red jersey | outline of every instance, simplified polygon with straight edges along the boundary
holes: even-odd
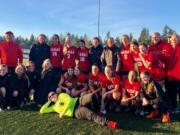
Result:
[[[129,46],[125,48],[123,48],[125,49],[120,52],[120,56],[119,56],[121,60],[120,70],[123,71],[127,71],[134,70],[134,62],[133,57],[130,51],[130,47]]]
[[[170,50],[170,44],[168,44],[168,43],[164,41],[159,41],[161,42],[156,45],[152,44],[151,44],[149,48],[149,51],[153,53],[157,56],[158,56],[158,57],[161,61],[167,65],[167,57],[169,57],[170,53],[169,54]]]
[[[77,78],[77,83],[76,81],[77,85],[77,90],[81,90],[84,86],[82,85],[85,83],[87,83],[88,77],[81,73],[80,73]]]
[[[150,52],[147,54],[147,57],[145,57],[145,61],[146,60],[152,64],[150,65],[152,66],[148,67],[148,70],[151,75],[153,79],[153,80],[160,81],[158,80],[163,80],[165,78],[166,74],[165,66],[164,68],[163,65],[164,64],[157,56]]]
[[[95,89],[96,89],[100,87],[101,87],[101,81],[104,76],[105,75],[100,72],[97,76],[96,76],[91,73],[90,72],[88,79],[89,77],[89,81],[91,81],[93,85],[91,86]]]
[[[123,82],[123,87],[126,91],[127,93],[130,97],[135,96],[136,91],[137,92],[140,92],[141,86],[139,81],[132,82],[134,83],[132,84],[130,83],[128,79],[125,79]]]
[[[64,80],[63,84],[62,85],[62,86],[70,88],[73,88],[76,81],[76,77],[74,75],[72,76],[68,76],[67,71],[62,77]],[[67,83],[70,83],[72,86],[71,87],[67,86]]]
[[[8,42],[6,41],[0,44],[0,54],[1,64],[4,64],[8,66],[9,67],[16,67],[18,63],[18,61],[19,59],[19,63],[23,64],[22,63],[23,59],[23,55],[22,48],[20,47],[21,46],[13,42]]]
[[[138,67],[138,70],[140,73],[146,70],[147,70],[142,61],[140,57],[139,58],[139,53],[137,52],[132,52],[133,58]]]
[[[169,80],[180,80],[180,45],[176,45],[176,46],[174,49],[171,45],[171,49],[170,54],[171,54],[168,59],[168,65],[167,70],[168,68],[167,76]]]
[[[67,47],[67,52],[68,53],[64,54],[63,59],[63,65],[62,66],[63,70],[66,70],[70,67],[75,67],[76,63],[75,65],[75,60],[77,56],[77,48],[73,46],[72,46],[68,48]]]
[[[109,91],[115,88],[115,85],[120,85],[120,87],[119,91],[121,92],[121,81],[119,76],[117,75],[115,75],[112,80],[109,80],[105,75],[104,77],[101,81],[102,85],[102,88],[106,88],[107,90],[108,91]]]
[[[90,67],[89,54],[89,49],[88,48],[80,49],[79,47],[78,52],[77,58],[79,61],[79,65],[81,69],[81,70],[87,72],[85,71],[89,71]]]
[[[57,67],[61,68],[62,66],[63,52],[63,46],[59,44],[55,45],[51,45],[50,48],[50,59],[53,67]]]

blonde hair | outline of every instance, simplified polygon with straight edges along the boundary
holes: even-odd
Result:
[[[3,64],[0,64],[0,69],[4,69],[6,72],[7,73],[8,73],[8,69],[7,65]]]
[[[17,73],[18,68],[22,67],[23,69],[23,73],[25,74],[26,73],[26,69],[24,65],[20,64],[18,65],[17,65],[15,69],[15,73]]]

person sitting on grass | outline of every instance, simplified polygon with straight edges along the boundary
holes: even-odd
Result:
[[[17,108],[21,108],[23,107],[25,102],[25,98],[28,92],[29,86],[29,80],[26,74],[26,70],[24,65],[21,64],[19,65],[15,68],[15,74],[16,75],[12,76],[11,87],[12,90],[11,95],[11,107]]]
[[[114,111],[119,112],[120,110],[120,102],[122,94],[122,86],[120,78],[115,72],[112,66],[106,66],[105,69],[104,74],[105,74],[103,78],[102,80],[101,78],[102,92],[102,96],[100,112],[104,114],[106,114],[106,110],[109,111],[116,110]]]
[[[126,110],[125,111],[135,110],[138,109],[139,104],[139,100],[138,99],[141,87],[140,83],[137,79],[137,73],[135,71],[131,70],[128,75],[128,79],[125,79],[123,82],[123,96],[121,101],[122,105],[126,107]]]
[[[105,75],[101,72],[100,71],[99,67],[97,66],[99,65],[93,64],[91,68],[91,72],[88,77],[88,84],[89,88],[88,92],[90,93],[94,93],[93,92],[98,90],[99,92],[98,91],[95,95],[97,98],[97,103],[93,105],[92,103],[92,107],[93,107],[95,111],[100,111],[101,100],[102,94],[101,81],[104,76]]]
[[[140,95],[142,100],[142,105],[146,111],[151,112],[145,117],[148,118],[154,118],[160,115],[158,114],[161,113],[163,114],[162,118],[162,122],[165,123],[171,122],[170,121],[170,115],[168,111],[169,107],[168,106],[168,100],[164,92],[161,87],[161,85],[157,82],[150,79],[150,75],[147,71],[140,73],[140,76],[142,84],[142,90]]]
[[[8,74],[8,67],[6,65],[2,64],[0,66],[0,111],[6,108],[8,105],[10,90],[10,82],[11,74]]]
[[[35,63],[31,61],[28,61],[26,68],[27,69],[26,73],[28,77],[30,82],[30,86],[28,92],[27,99],[31,101],[37,101],[37,92],[39,87],[40,79],[40,75],[35,69]]]
[[[55,91],[57,87],[56,84],[56,77],[52,69],[52,65],[50,61],[50,59],[46,59],[46,61],[45,59],[42,65],[42,69],[40,82],[38,91],[37,92],[37,103],[38,107],[42,107],[40,106],[45,103],[47,100],[47,98],[46,98],[49,92],[51,91]]]
[[[76,80],[76,78],[74,74],[74,69],[73,67],[69,67],[67,70],[67,72],[66,72],[62,75],[61,76],[60,83],[59,81],[58,88],[56,90],[57,93],[59,93],[63,92],[68,94],[71,95],[72,91],[72,90],[75,86]]]
[[[72,94],[71,92],[72,97],[79,97],[87,93],[88,87],[88,77],[82,73],[79,67],[75,67],[74,72],[75,77],[76,75],[76,84],[74,89],[72,89]]]
[[[93,101],[95,97],[94,94],[94,93],[98,92],[96,90],[96,92],[89,94],[84,95],[80,97],[73,98],[69,95],[66,93],[60,93],[58,96],[58,94],[54,92],[50,92],[48,95],[48,102],[47,102],[41,107],[40,112],[41,114],[53,112],[57,112],[58,113],[60,118],[67,117],[74,117],[78,119],[81,119],[93,121],[101,125],[107,125],[111,128],[116,128],[117,126],[117,122],[107,120],[106,118],[95,113],[90,109],[85,106]]]

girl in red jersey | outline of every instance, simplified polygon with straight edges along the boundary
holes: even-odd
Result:
[[[130,71],[128,75],[128,79],[125,79],[123,82],[123,94],[121,102],[122,104],[128,107],[130,107],[126,109],[136,109],[138,106],[139,99],[138,98],[140,91],[141,88],[140,83],[137,79],[137,75],[135,71],[131,70],[133,71]]]
[[[75,61],[75,60],[77,56],[77,48],[73,46],[72,47],[72,43],[70,35],[68,34],[65,40],[65,42],[63,50],[63,58],[62,65],[63,73],[66,72],[69,67],[74,67],[76,66]]]
[[[119,71],[118,69],[119,74],[125,76],[126,78],[130,70],[134,70],[134,62],[133,57],[130,50],[130,44],[128,35],[123,35],[121,38],[122,46],[121,44],[121,49],[119,55],[119,62],[118,60],[119,66]]]
[[[151,75],[153,79],[157,81],[161,84],[164,79],[165,79],[166,73],[165,68],[165,64],[161,62],[161,60],[155,55],[151,52],[148,52],[148,49],[146,45],[142,43],[140,43],[139,46],[139,56],[142,61],[143,64],[146,69]]]
[[[71,92],[72,97],[78,97],[83,95],[87,93],[88,87],[88,77],[82,73],[81,72],[79,67],[75,67],[74,72],[75,77],[76,75],[76,84],[74,89],[72,89],[72,94]]]
[[[100,72],[100,70],[98,66],[98,65],[93,64],[91,69],[92,69],[91,73],[89,75],[88,85],[89,87],[89,92],[92,93],[96,92],[95,95],[97,100],[95,101],[97,101],[96,104],[93,105],[94,109],[97,111],[99,111],[101,102],[101,98],[102,94],[101,96],[102,90],[101,85],[101,81],[104,76],[104,74]]]
[[[64,73],[61,77],[60,81],[58,85],[58,89],[57,87],[56,92],[59,93],[64,92],[69,94],[70,96],[72,92],[72,88],[73,89],[75,88],[76,78],[74,74],[74,69],[73,67],[69,67],[67,71],[67,72]]]
[[[76,65],[77,66],[79,66],[81,70],[84,74],[89,74],[90,70],[90,65],[89,54],[89,50],[86,46],[85,48],[85,41],[84,40],[80,40],[79,42],[79,46],[77,54]]]
[[[61,75],[62,66],[63,52],[63,47],[60,43],[60,40],[58,35],[56,34],[54,34],[52,38],[52,45],[50,47],[50,60],[52,64],[54,73],[57,78],[57,84],[59,81],[59,79]]]
[[[135,40],[131,42],[130,47],[131,52],[133,56],[133,58],[138,68],[138,72],[140,73],[146,70],[147,70],[142,61],[140,57],[139,56],[139,47],[138,49],[139,45],[138,42]]]
[[[109,110],[114,109],[114,108],[111,107],[115,107],[116,112],[117,111],[119,111],[120,100],[121,98],[122,93],[121,89],[122,89],[121,85],[121,81],[119,76],[116,74],[115,73],[115,72],[112,66],[106,66],[105,69],[105,77],[101,80],[102,86],[102,94],[101,107],[101,111],[102,113],[106,113],[106,109],[110,109]],[[110,108],[107,108],[108,107]]]

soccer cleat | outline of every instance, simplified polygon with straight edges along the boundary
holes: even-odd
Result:
[[[116,129],[118,127],[118,123],[114,121],[108,121],[107,126],[108,124],[108,128],[109,127],[112,129]]]
[[[148,119],[156,118],[159,114],[160,113],[156,110],[154,111],[153,111],[148,115],[145,117]]]
[[[169,123],[170,121],[170,114],[168,113],[164,114],[163,113],[162,119],[162,123]]]

